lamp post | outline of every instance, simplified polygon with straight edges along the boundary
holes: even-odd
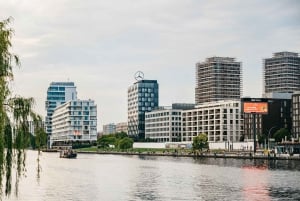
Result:
[[[270,128],[268,134],[268,151],[269,149],[269,145],[270,141],[269,143],[269,137],[271,133],[271,131],[272,129],[277,127],[278,126],[274,126]]]

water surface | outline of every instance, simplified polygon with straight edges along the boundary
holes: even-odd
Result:
[[[159,200],[163,201],[172,200],[244,200],[300,200],[300,161],[273,161],[208,158],[202,159],[169,157],[104,155],[90,154],[78,154],[78,159],[60,159],[58,153],[43,153],[40,157],[40,164],[42,169],[38,177],[37,172],[37,152],[27,151],[26,177],[22,178],[19,184],[18,196],[15,195],[15,187],[10,198],[4,198],[4,200],[53,201],[61,200],[66,201],[119,200]]]

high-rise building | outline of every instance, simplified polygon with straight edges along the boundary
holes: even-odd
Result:
[[[277,52],[279,53],[274,53],[272,58],[264,59],[264,67],[263,71],[264,81],[264,94],[275,92],[280,93],[292,93],[300,90],[300,58],[297,53],[289,52]]]
[[[49,135],[53,134],[52,133],[52,115],[54,111],[58,106],[67,102],[67,101],[76,100],[77,98],[77,94],[76,87],[73,82],[51,82],[50,86],[48,87],[47,94],[47,98],[45,103],[45,107],[47,112],[46,120],[45,118],[46,132]]]
[[[235,58],[223,57],[210,57],[212,58],[207,58],[205,62],[200,62],[196,64],[196,78],[195,99],[195,103],[198,104],[202,103],[222,100],[226,100],[239,99],[241,96],[242,67],[241,62],[235,61]]]
[[[145,112],[151,111],[156,107],[158,107],[159,99],[159,86],[156,80],[139,80],[128,88],[128,136],[138,137],[140,139],[145,139]]]
[[[59,146],[72,145],[73,142],[82,142],[91,143],[97,141],[97,107],[93,100],[73,100],[61,105],[57,107],[52,115],[52,134],[50,138],[50,147],[55,146]]]

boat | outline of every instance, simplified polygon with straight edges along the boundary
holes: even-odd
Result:
[[[71,149],[67,149],[69,150],[62,150],[60,153],[60,158],[76,158],[77,156],[77,152]]]

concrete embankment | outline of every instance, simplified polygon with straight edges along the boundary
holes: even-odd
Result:
[[[259,154],[254,155],[253,153],[234,153],[236,152],[230,153],[231,152],[223,153],[199,153],[195,154],[191,153],[190,154],[186,153],[177,153],[179,152],[165,153],[145,152],[124,152],[104,151],[77,151],[77,153],[88,154],[103,154],[122,155],[126,155],[147,156],[161,156],[180,157],[184,157],[215,158],[225,158],[246,159],[254,159],[275,160],[300,160],[300,156],[280,155],[269,155],[271,156],[265,155],[257,155]]]

